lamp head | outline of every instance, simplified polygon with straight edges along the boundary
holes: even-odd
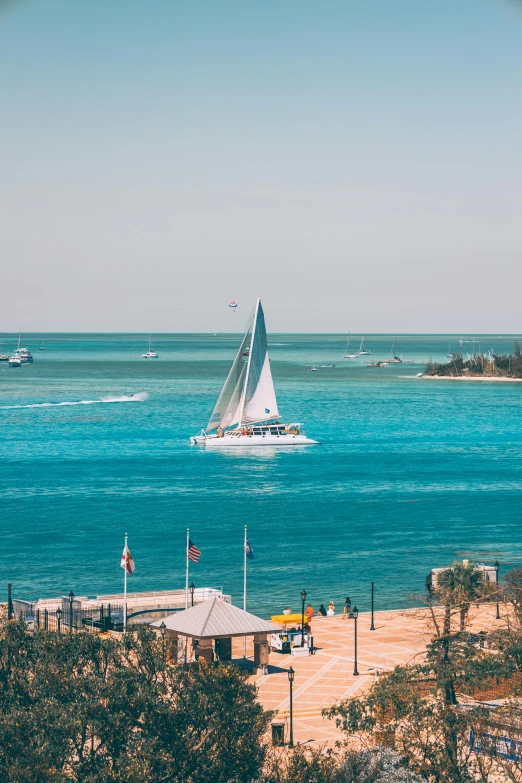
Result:
[[[69,598],[71,602],[74,600],[74,592],[71,590],[69,594]]]
[[[499,567],[499,562],[496,560],[494,564],[494,569],[498,571]]]
[[[353,618],[356,620],[358,618],[358,614],[359,614],[358,610],[356,606],[355,605],[352,611]]]
[[[62,614],[62,611],[60,607],[58,607],[58,609],[56,611],[56,615],[58,619],[60,619]]]
[[[193,582],[191,582],[190,587],[191,588],[189,588],[191,592],[194,592],[195,588],[195,586]]]
[[[306,600],[307,594],[305,589],[304,588],[301,592],[301,598],[303,602]]]
[[[165,637],[166,631],[166,624],[162,621],[161,625],[160,626],[160,632],[163,638]]]
[[[292,683],[294,680],[295,673],[293,667],[290,667],[288,670],[288,678],[290,683]]]

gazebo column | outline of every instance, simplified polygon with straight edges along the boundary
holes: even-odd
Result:
[[[195,651],[199,657],[200,660],[204,660],[210,663],[213,661],[213,639],[198,639],[198,645]]]
[[[165,639],[166,643],[165,652],[165,656],[167,661],[177,663],[179,654],[178,633],[167,629]]]
[[[265,633],[259,633],[254,635],[254,673],[260,668],[263,668],[269,664],[269,654],[268,635]]]

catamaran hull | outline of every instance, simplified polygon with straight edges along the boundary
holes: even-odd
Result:
[[[289,447],[313,445],[320,443],[303,435],[269,435],[261,436],[257,435],[235,436],[226,436],[221,437],[200,435],[191,437],[191,444],[211,448],[218,448],[231,447],[235,448],[242,447],[273,446]]]

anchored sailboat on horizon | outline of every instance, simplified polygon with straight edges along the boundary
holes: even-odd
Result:
[[[244,336],[207,427],[198,435],[191,438],[191,444],[211,447],[268,445],[273,446],[292,446],[317,444],[317,442],[306,437],[299,424],[281,424],[268,353],[265,323],[261,300],[257,299],[253,315],[250,319]]]

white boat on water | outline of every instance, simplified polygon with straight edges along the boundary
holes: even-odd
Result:
[[[354,359],[358,358],[359,354],[358,352],[356,353],[352,353],[351,350],[351,336],[350,332],[349,332],[346,350],[346,352],[343,356],[343,358],[348,359]]]
[[[156,352],[151,350],[151,333],[149,333],[148,350],[147,352],[142,355],[142,358],[149,359],[155,359],[159,358],[157,353]]]
[[[364,335],[361,340],[361,342],[358,354],[360,356],[366,355],[370,355],[371,354],[371,350],[367,348],[364,348]]]
[[[264,315],[260,299],[257,300],[253,316],[249,320],[247,329],[206,429],[191,438],[191,444],[215,448],[253,446],[304,446],[318,443],[305,436],[300,424],[281,424],[269,360]],[[250,349],[245,356],[247,345]]]
[[[19,334],[18,347],[14,350],[13,354],[9,360],[9,365],[12,367],[17,367],[26,364],[33,363],[34,360],[28,348],[21,348],[21,331]]]
[[[396,338],[394,338],[393,343],[392,349],[390,357],[387,361],[388,364],[395,364],[402,363],[403,361],[402,356],[400,357],[399,358],[396,354]]]

